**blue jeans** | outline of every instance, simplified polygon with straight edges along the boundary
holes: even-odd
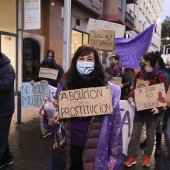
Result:
[[[12,116],[11,114],[11,116],[0,118],[0,165],[11,162],[12,160],[13,162],[13,156],[10,150],[9,144],[8,141],[10,127]]]

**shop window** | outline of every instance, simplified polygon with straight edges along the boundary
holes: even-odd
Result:
[[[75,52],[78,48],[79,47],[82,45],[90,43],[89,42],[89,35],[86,33],[81,32],[74,30],[72,30],[72,34],[71,47],[71,56],[72,58]]]

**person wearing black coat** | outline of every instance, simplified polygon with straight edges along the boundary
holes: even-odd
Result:
[[[0,51],[0,168],[13,163],[13,156],[10,150],[9,144],[8,141],[10,127],[12,116],[14,112],[14,88],[15,72],[11,64],[10,63],[10,59],[2,53]]]
[[[109,67],[107,67],[105,68],[105,72],[113,77],[121,77],[122,79],[122,83],[120,84],[118,84],[121,89],[121,100],[123,100],[127,99],[126,96],[127,96],[126,91],[127,90],[129,90],[131,83],[129,75],[127,71],[125,71],[125,68],[119,66],[119,62],[120,56],[117,54],[112,54],[109,58]]]
[[[31,81],[29,82],[33,85],[35,82],[46,83],[47,83],[52,86],[57,87],[57,85],[62,76],[64,72],[64,71],[61,65],[60,65],[55,62],[54,55],[54,51],[50,49],[48,50],[47,51],[46,56],[44,60],[39,65],[36,69],[35,75]],[[39,76],[40,70],[42,68],[47,68],[55,70],[58,70],[58,74],[56,78],[54,79],[55,78],[50,78]],[[40,117],[41,133],[41,138],[42,138],[46,137],[52,133],[48,131],[43,127],[42,121],[42,118]]]
[[[36,69],[35,76],[34,76],[32,81],[30,81],[31,84],[35,83],[34,82],[47,83],[52,86],[57,87],[57,85],[62,76],[64,72],[64,71],[61,65],[60,65],[55,62],[54,55],[54,51],[50,49],[46,51],[48,52],[47,53],[45,59],[41,62],[43,63],[40,63]],[[58,75],[56,79],[51,79],[43,77],[39,77],[40,68],[47,68],[51,69],[58,70]]]

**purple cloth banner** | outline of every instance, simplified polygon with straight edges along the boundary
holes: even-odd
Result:
[[[153,29],[155,26],[155,24],[153,24],[141,33],[134,38],[128,39],[124,38],[120,38],[116,39],[116,43],[115,44],[116,48],[116,52],[119,56],[120,54],[120,62],[119,60],[120,65],[126,68],[139,69],[140,69],[140,64],[139,66],[140,60],[142,55],[147,52],[149,47],[151,44],[152,37],[153,33]]]

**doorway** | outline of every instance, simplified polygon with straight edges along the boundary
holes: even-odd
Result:
[[[30,38],[25,38],[23,41],[23,82],[27,82],[31,81],[34,77],[36,69],[40,62],[40,47],[37,41],[34,40]]]

